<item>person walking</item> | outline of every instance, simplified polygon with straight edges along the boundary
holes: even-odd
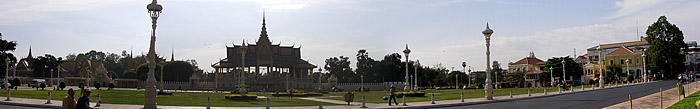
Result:
[[[68,91],[68,94],[63,100],[62,108],[60,109],[75,109],[76,107],[76,102],[74,98],[75,91],[74,93],[74,91],[71,87]]]
[[[392,84],[390,87],[390,96],[388,102],[389,100],[389,104],[391,107],[391,101],[392,99],[397,106],[398,104],[396,101],[396,96],[395,92],[396,92],[395,88]]]
[[[89,102],[89,97],[91,92],[90,89],[84,89],[83,94],[84,95],[80,97],[77,102],[76,107],[75,109],[92,109],[94,108],[90,107]]]

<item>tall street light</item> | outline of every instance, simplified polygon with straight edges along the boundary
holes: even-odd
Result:
[[[411,91],[415,91],[413,90],[416,89],[418,85],[417,86],[418,82],[418,79],[417,70],[420,65],[419,60],[415,60],[417,61],[414,63],[414,71],[415,69],[414,74],[414,78],[413,89],[412,87]]]
[[[643,67],[643,72],[642,70],[643,74],[643,81],[646,82],[647,82],[647,77],[646,64],[646,60],[645,62],[646,58],[646,53],[645,55],[646,50],[644,48],[642,51],[642,57],[643,57],[642,59],[643,63],[642,61]]]
[[[408,44],[406,44],[406,46],[405,50],[403,50],[404,53],[406,58],[406,62],[405,67],[406,67],[405,74],[405,81],[404,90],[408,90],[409,86],[408,84],[409,82],[409,77],[408,70],[409,58],[408,58],[411,51],[408,47]]]
[[[6,64],[5,80],[4,86],[5,84],[5,89],[7,89],[7,99],[4,101],[11,101],[10,98],[10,89],[8,88],[9,84],[8,76],[10,75],[8,75],[9,71],[8,73],[9,69],[9,64],[10,60],[8,56],[5,60]]]
[[[549,68],[550,70],[550,81],[551,79],[550,85],[553,86],[554,86],[554,82],[553,73],[553,67],[550,66]]]
[[[157,109],[156,102],[156,92],[155,83],[156,81],[154,76],[154,72],[156,65],[155,60],[156,56],[155,51],[155,44],[156,38],[155,33],[157,20],[163,8],[158,2],[157,4],[157,0],[153,0],[152,3],[148,4],[147,7],[149,13],[152,20],[152,30],[150,42],[150,46],[148,54],[148,64],[149,62],[148,69],[149,67],[148,77],[146,81],[146,85],[145,92],[144,91],[145,98],[144,109]]]
[[[563,79],[562,79],[565,83],[566,81],[566,72],[565,74],[566,70],[565,72],[566,59],[564,58],[563,58],[561,63],[562,63],[563,70],[562,68],[563,74]]]
[[[241,75],[239,92],[242,94],[246,94],[244,93],[248,91],[245,88],[245,76],[246,72],[245,71],[245,56],[248,49],[246,43],[244,39],[241,48],[240,46],[242,60],[241,61],[242,70]]]
[[[487,22],[486,29],[482,31],[482,34],[484,34],[486,43],[486,61],[487,67],[486,71],[485,90],[485,96],[487,100],[493,100],[493,96],[492,94],[493,88],[490,77],[491,77],[490,72],[491,72],[490,59],[490,47],[489,49],[490,44],[490,40],[492,33],[493,35],[493,30],[489,28],[489,26]]]
[[[602,48],[599,42],[599,45],[597,49],[599,53],[598,61],[599,67],[599,88],[604,88],[604,81],[603,77],[604,73],[603,68],[604,68],[603,66],[604,64],[602,60],[604,60],[602,53]]]
[[[626,67],[628,77],[630,74],[629,70],[630,72],[629,67],[629,61],[630,63],[629,59],[625,59]],[[632,81],[633,80],[635,79],[633,75],[632,77],[633,77]]]
[[[463,61],[462,64],[463,68],[463,72],[467,73],[466,72],[466,66],[467,66],[465,61]],[[469,78],[466,79],[469,81]],[[468,76],[468,75],[467,74],[467,76]],[[468,88],[468,85],[467,86]]]

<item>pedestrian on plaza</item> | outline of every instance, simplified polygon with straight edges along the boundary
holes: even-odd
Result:
[[[94,108],[90,107],[89,102],[89,97],[91,92],[90,89],[84,89],[83,92],[83,96],[81,96],[78,100],[76,105],[76,109],[92,109]]]
[[[75,91],[74,93],[74,91],[71,87],[68,91],[68,94],[63,100],[62,108],[60,109],[75,109],[76,107],[76,102],[74,98]]]
[[[391,100],[393,99],[394,102],[397,106],[398,104],[396,101],[396,96],[395,92],[396,92],[395,88],[392,84],[390,87],[390,91],[388,92],[390,92],[390,96],[388,102],[389,100],[389,104],[391,107]]]

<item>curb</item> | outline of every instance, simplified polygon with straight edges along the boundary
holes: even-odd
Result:
[[[470,102],[461,103],[449,104],[430,105],[424,106],[401,107],[393,108],[380,108],[383,109],[416,109],[433,108],[452,107],[459,106],[476,105],[481,104],[485,104],[502,102],[515,101],[520,100],[524,100],[531,99],[548,97],[564,95],[573,94],[584,92],[594,91],[599,90],[612,89],[622,87],[639,85],[641,84],[632,84],[630,85],[623,86],[604,88],[605,89],[587,90],[579,91],[575,92],[563,93],[554,94],[538,96],[526,97],[509,99],[497,100],[488,101]]]
[[[0,101],[0,105],[9,105],[16,106],[29,107],[44,108],[58,109],[62,109],[61,108],[60,106],[51,106],[47,105],[33,104],[16,103],[15,103],[3,101]]]

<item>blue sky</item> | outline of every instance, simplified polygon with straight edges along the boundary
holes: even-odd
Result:
[[[324,65],[324,59],[335,56],[350,56],[354,68],[356,51],[366,48],[373,59],[380,59],[388,53],[400,53],[407,43],[412,50],[410,60],[419,59],[423,65],[435,66],[441,63],[446,68],[460,69],[462,60],[477,69],[485,69],[485,55],[484,38],[481,33],[487,21],[494,31],[492,42],[492,60],[501,62],[505,69],[508,62],[516,61],[528,55],[533,50],[538,58],[545,60],[551,57],[573,55],[575,47],[577,56],[585,54],[585,49],[600,44],[639,40],[635,29],[639,27],[639,35],[643,35],[648,25],[654,22],[661,15],[665,15],[684,32],[686,41],[700,40],[700,14],[696,14],[700,7],[700,1],[692,0],[536,0],[529,1],[509,0],[161,0],[164,9],[158,22],[156,51],[161,54],[169,55],[174,48],[176,60],[196,59],[202,68],[208,70],[212,69],[209,65],[225,57],[225,47],[241,43],[244,38],[251,44],[259,37],[263,10],[265,8],[269,38],[276,44],[302,46],[302,58],[309,60],[313,64]],[[68,0],[64,1],[46,0],[2,0],[0,4],[0,31],[5,39],[17,41],[18,45],[15,54],[25,58],[31,44],[34,55],[51,54],[64,57],[70,53],[82,53],[93,49],[103,51],[116,53],[133,48],[135,54],[147,53],[150,28],[150,21],[145,6],[151,1],[147,0]]]

